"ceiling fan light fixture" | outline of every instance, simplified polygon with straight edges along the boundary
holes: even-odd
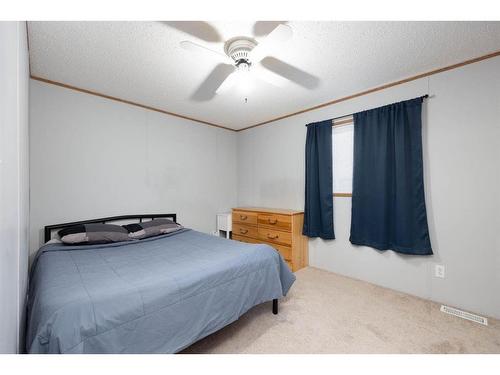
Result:
[[[255,85],[254,81],[252,78],[251,74],[249,74],[249,70],[238,70],[237,73],[237,90],[238,90],[240,94],[247,94],[253,90]]]
[[[241,59],[236,62],[236,67],[238,71],[244,73],[249,72],[251,64],[250,61],[243,59]]]
[[[254,89],[254,83],[250,74],[251,63],[249,59],[249,53],[257,44],[253,39],[246,37],[236,37],[227,41],[224,48],[226,55],[233,59],[236,68],[237,82],[236,86],[238,93],[246,95]]]

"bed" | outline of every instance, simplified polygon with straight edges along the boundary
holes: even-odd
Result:
[[[230,324],[255,305],[273,300],[273,313],[277,313],[278,299],[286,294],[296,279],[277,251],[267,245],[243,243],[205,234],[191,229],[182,229],[176,232],[140,240],[94,245],[67,245],[59,243],[49,243],[41,247],[37,253],[30,272],[26,348],[29,353],[176,353],[202,338]],[[176,219],[175,214],[124,216],[45,226],[45,240],[49,241],[52,231],[81,223],[103,223],[112,221],[161,217]]]

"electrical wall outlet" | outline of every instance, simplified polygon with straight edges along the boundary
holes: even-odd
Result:
[[[445,278],[445,266],[443,265],[435,265],[435,277],[440,278]]]

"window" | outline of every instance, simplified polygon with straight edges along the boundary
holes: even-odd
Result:
[[[333,189],[334,195],[345,196],[344,194],[350,194],[346,196],[351,196],[352,192],[353,162],[353,142],[354,126],[352,121],[345,123],[345,119],[341,125],[335,125],[332,132],[333,162]]]

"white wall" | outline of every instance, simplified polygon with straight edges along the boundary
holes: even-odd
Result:
[[[365,247],[354,247],[348,242],[350,222],[350,198],[334,199],[336,240],[330,242],[317,239],[310,241],[310,265],[472,311],[500,318],[500,299],[497,295],[500,287],[499,191],[500,87],[500,58],[497,57],[283,120],[237,134],[32,80],[30,94],[31,219],[31,252],[35,251],[42,242],[42,226],[54,223],[119,214],[151,212],[178,212],[180,223],[207,233],[214,229],[216,212],[229,209],[237,204],[303,209],[305,124],[391,103],[429,93],[433,96],[424,107],[424,157],[427,209],[432,242],[435,255],[431,257],[410,257],[389,251],[381,252]],[[434,264],[446,265],[446,279],[438,279],[433,276]]]
[[[327,119],[419,96],[428,93],[435,96],[427,101],[423,112],[424,125],[423,140],[427,210],[432,245],[435,255],[431,257],[416,257],[400,255],[391,251],[380,252],[370,248],[352,246],[349,241],[351,199],[347,198],[334,198],[334,220],[337,239],[333,241],[310,240],[310,265],[429,299],[500,318],[500,224],[499,173],[500,151],[500,58],[498,57],[402,85],[238,133],[238,204],[303,209],[304,195],[304,155],[306,123]],[[438,279],[433,276],[434,267],[437,263],[446,265],[446,279]]]
[[[42,226],[62,222],[125,214],[160,213],[177,213],[179,222],[188,227],[209,233],[215,229],[216,213],[231,209],[237,202],[236,167],[236,133],[200,124],[133,106],[31,80],[30,96],[31,228],[31,252],[35,252],[43,240]]]
[[[14,353],[22,349],[24,332],[25,302],[27,283],[28,237],[29,194],[28,185],[29,171],[28,158],[28,102],[29,76],[26,28],[24,22],[0,22],[0,216],[0,353]]]

